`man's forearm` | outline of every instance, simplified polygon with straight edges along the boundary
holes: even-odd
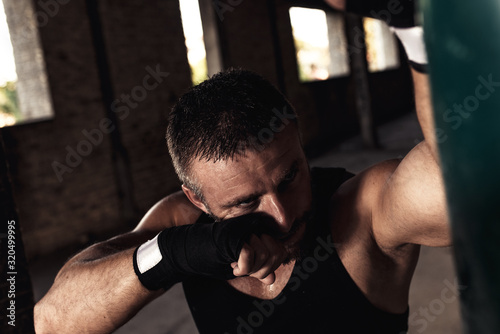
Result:
[[[426,142],[435,160],[439,162],[438,157],[436,137],[434,122],[432,105],[428,75],[416,71],[412,69],[412,73],[414,85],[415,98],[416,110],[419,122]]]
[[[161,292],[152,292],[143,287],[134,272],[132,258],[135,247],[124,249],[116,249],[111,241],[110,245],[105,243],[92,246],[73,258],[62,268],[49,292],[35,307],[35,325],[37,333],[108,333],[121,326],[140,310],[144,305],[161,294]],[[142,238],[135,243],[143,242]]]

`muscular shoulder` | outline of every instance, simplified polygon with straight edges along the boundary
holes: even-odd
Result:
[[[336,194],[337,198],[342,198],[350,202],[349,208],[354,210],[368,214],[372,211],[384,189],[391,179],[400,162],[399,160],[395,159],[393,160],[388,160],[369,167],[346,182],[340,187]]]
[[[385,252],[398,251],[411,248],[411,245],[444,246],[449,245],[449,235],[445,208],[444,190],[436,171],[429,167],[425,168],[421,167],[423,161],[410,161],[406,158],[402,162],[398,160],[391,160],[377,164],[361,173],[349,183],[345,185],[344,192],[351,194],[349,208],[356,211],[357,216],[364,227],[369,231],[374,242]]]
[[[370,243],[374,242],[383,246],[383,239],[381,236],[379,226],[374,225],[374,217],[377,213],[377,207],[385,188],[390,182],[393,175],[399,164],[400,160],[389,160],[377,164],[366,169],[349,180],[342,185],[335,194],[333,199],[335,207],[335,216],[340,223],[336,224],[335,232],[339,235],[343,236],[343,241],[347,241],[353,238],[360,242],[360,238]]]
[[[135,229],[135,231],[142,230],[160,231],[169,227],[192,224],[198,219],[202,212],[202,211],[192,204],[182,191],[179,191],[167,196],[154,205],[146,214]]]

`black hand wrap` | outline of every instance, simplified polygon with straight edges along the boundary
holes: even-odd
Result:
[[[415,20],[415,1],[411,0],[346,0],[346,11],[354,13],[363,16],[371,17],[385,21],[389,26],[398,27],[412,27],[416,25]]]
[[[150,290],[156,290],[162,288],[168,288],[174,284],[194,275],[201,275],[213,278],[226,280],[234,277],[230,263],[237,261],[244,242],[248,240],[251,234],[261,234],[269,224],[270,217],[259,214],[251,214],[218,222],[200,223],[169,228],[161,232],[156,237],[137,248],[134,254],[134,269],[142,284]]]

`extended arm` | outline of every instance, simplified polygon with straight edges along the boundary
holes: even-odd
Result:
[[[134,231],[116,237],[107,241],[96,244],[86,249],[68,261],[58,274],[53,285],[44,298],[35,305],[35,325],[37,333],[108,333],[119,327],[131,318],[146,304],[161,294],[163,290],[152,292],[143,287],[136,275],[133,268],[132,256],[136,247],[155,236],[162,229],[190,220],[194,221],[199,214],[198,210],[188,203],[183,194],[176,193],[161,201],[151,209]]]
[[[238,276],[249,275],[259,279],[266,284],[274,283],[274,272],[283,261],[286,253],[281,244],[265,234],[258,236],[252,233],[254,227],[268,224],[266,218],[258,214],[236,217],[219,222],[207,222],[193,225],[202,212],[191,204],[185,195],[180,192],[167,197],[150,210],[135,230],[104,242],[93,245],[74,257],[61,269],[52,287],[47,294],[35,307],[35,326],[38,333],[109,333],[122,325],[135,315],[142,307],[162,293],[162,288],[167,288],[191,275],[201,275],[221,279],[231,278],[231,262],[238,263],[238,270],[233,265],[233,272]],[[134,269],[134,260],[138,268],[140,275]],[[141,245],[136,255],[134,256],[135,249]]]
[[[428,79],[427,75],[416,71],[412,68],[412,72],[415,94],[416,109],[419,121],[425,140],[419,144],[400,162],[396,160],[380,164],[369,169],[361,174],[363,191],[369,194],[363,206],[367,208],[372,221],[373,233],[377,241],[382,247],[395,248],[407,244],[418,244],[432,246],[445,246],[451,243],[446,207],[445,192],[438,160],[435,130],[434,126]],[[382,8],[387,11],[392,6],[390,1],[363,2],[354,0],[324,0],[331,6],[339,10],[349,10],[349,6],[356,11],[363,9],[361,14],[367,14]],[[400,31],[414,24],[412,19],[414,2],[410,1],[402,1],[397,7],[402,17],[392,19],[389,23],[395,27],[401,27]],[[419,45],[414,31],[402,39],[405,50],[411,52],[408,57],[413,63],[422,61],[422,51],[423,45]],[[405,41],[410,48],[406,47]]]
[[[409,243],[431,246],[446,246],[451,244],[445,197],[445,192],[438,158],[427,75],[412,70],[414,80],[416,105],[418,118],[424,135],[425,140],[412,149],[404,159],[398,164],[391,164],[392,171],[386,178],[386,182],[381,186],[378,201],[374,206],[373,217],[373,228],[378,241],[383,245],[390,247],[395,247]]]

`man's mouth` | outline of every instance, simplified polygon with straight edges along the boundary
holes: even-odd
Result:
[[[302,231],[304,226],[311,220],[312,216],[312,211],[307,211],[302,217],[294,222],[290,230],[285,234],[280,236],[276,236],[276,240],[277,239],[283,243],[286,244],[294,238],[298,233],[298,232]]]
[[[289,232],[284,235],[280,236],[277,237],[277,239],[283,243],[286,243],[292,239],[306,222],[305,220],[300,220],[296,222],[295,222]]]

